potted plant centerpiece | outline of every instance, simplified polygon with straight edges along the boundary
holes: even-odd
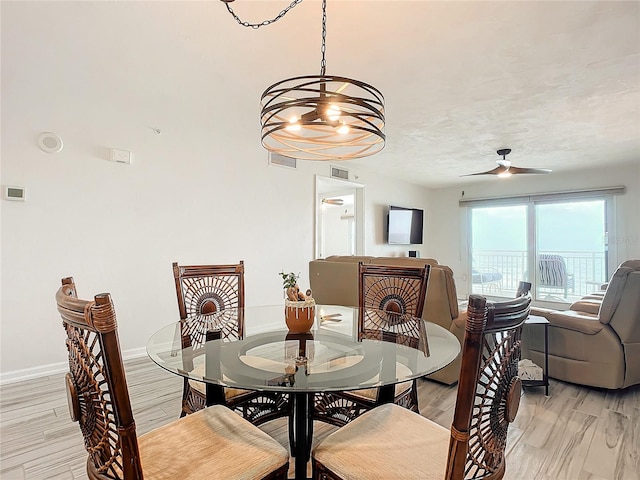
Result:
[[[307,289],[306,293],[302,293],[297,285],[298,275],[292,273],[279,272],[282,278],[286,296],[285,301],[285,320],[288,328],[291,333],[302,333],[310,331],[315,318],[315,300],[313,299],[311,289]]]

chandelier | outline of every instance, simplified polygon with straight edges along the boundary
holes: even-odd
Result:
[[[384,123],[384,97],[380,91],[367,83],[340,76],[326,75],[326,0],[322,0],[322,54],[320,75],[299,76],[282,80],[268,87],[261,96],[261,143],[267,150],[286,156],[306,160],[348,160],[372,155],[382,150],[385,144]],[[238,23],[247,27],[257,28],[277,21],[303,0],[295,0],[274,19],[252,24],[241,20],[230,7],[231,0],[222,0]]]

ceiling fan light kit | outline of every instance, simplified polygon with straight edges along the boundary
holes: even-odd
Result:
[[[286,156],[306,160],[334,161],[359,158],[375,154],[384,148],[386,139],[385,134],[384,97],[380,91],[367,83],[340,76],[326,75],[326,0],[322,0],[322,55],[320,75],[309,75],[290,78],[275,83],[267,88],[261,96],[261,143],[267,150]],[[256,28],[275,22],[303,0],[295,0],[273,20],[252,24],[240,20],[228,4],[233,0],[221,0],[240,25]]]
[[[529,168],[512,166],[511,161],[506,160],[506,156],[511,153],[511,149],[507,148],[497,150],[497,154],[501,156],[502,160],[497,160],[498,166],[488,171],[463,175],[460,176],[496,175],[501,178],[506,178],[516,174],[548,174],[553,172],[549,169]]]

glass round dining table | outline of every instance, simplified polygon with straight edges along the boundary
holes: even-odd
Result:
[[[385,397],[392,399],[394,385],[432,373],[446,366],[454,360],[460,351],[460,344],[454,335],[440,326],[420,320],[421,338],[417,349],[407,345],[402,333],[393,334],[394,324],[389,322],[389,334],[381,340],[363,338],[361,324],[365,314],[357,308],[327,305],[316,305],[314,325],[309,333],[293,334],[286,329],[283,304],[226,310],[192,317],[166,326],[151,336],[147,346],[148,355],[156,364],[175,374],[207,384],[257,391],[283,392],[289,395],[291,411],[290,426],[291,454],[295,459],[295,479],[306,479],[306,466],[309,459],[313,432],[313,397],[315,393],[380,388],[386,392]],[[377,318],[386,318],[388,312],[366,310],[367,315],[374,313]],[[214,401],[207,398],[207,405]]]

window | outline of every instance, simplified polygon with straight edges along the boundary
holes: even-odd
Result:
[[[471,267],[472,293],[510,297],[515,295],[519,281],[523,280],[528,265],[527,226],[527,205],[499,205],[494,207],[486,206],[474,207],[471,211]]]
[[[555,203],[535,203],[536,251],[536,298],[542,300],[572,301],[594,291],[607,280],[606,235],[606,203],[604,199],[597,200],[567,201]]]
[[[614,216],[607,213],[613,206],[613,195],[594,193],[529,196],[504,199],[463,202],[469,207],[469,257],[471,285],[471,292],[490,296],[510,298],[514,296],[520,281],[531,281],[533,299],[552,302],[572,302],[583,296],[596,290],[608,279],[608,256],[607,233],[613,226],[607,224],[607,219]]]

